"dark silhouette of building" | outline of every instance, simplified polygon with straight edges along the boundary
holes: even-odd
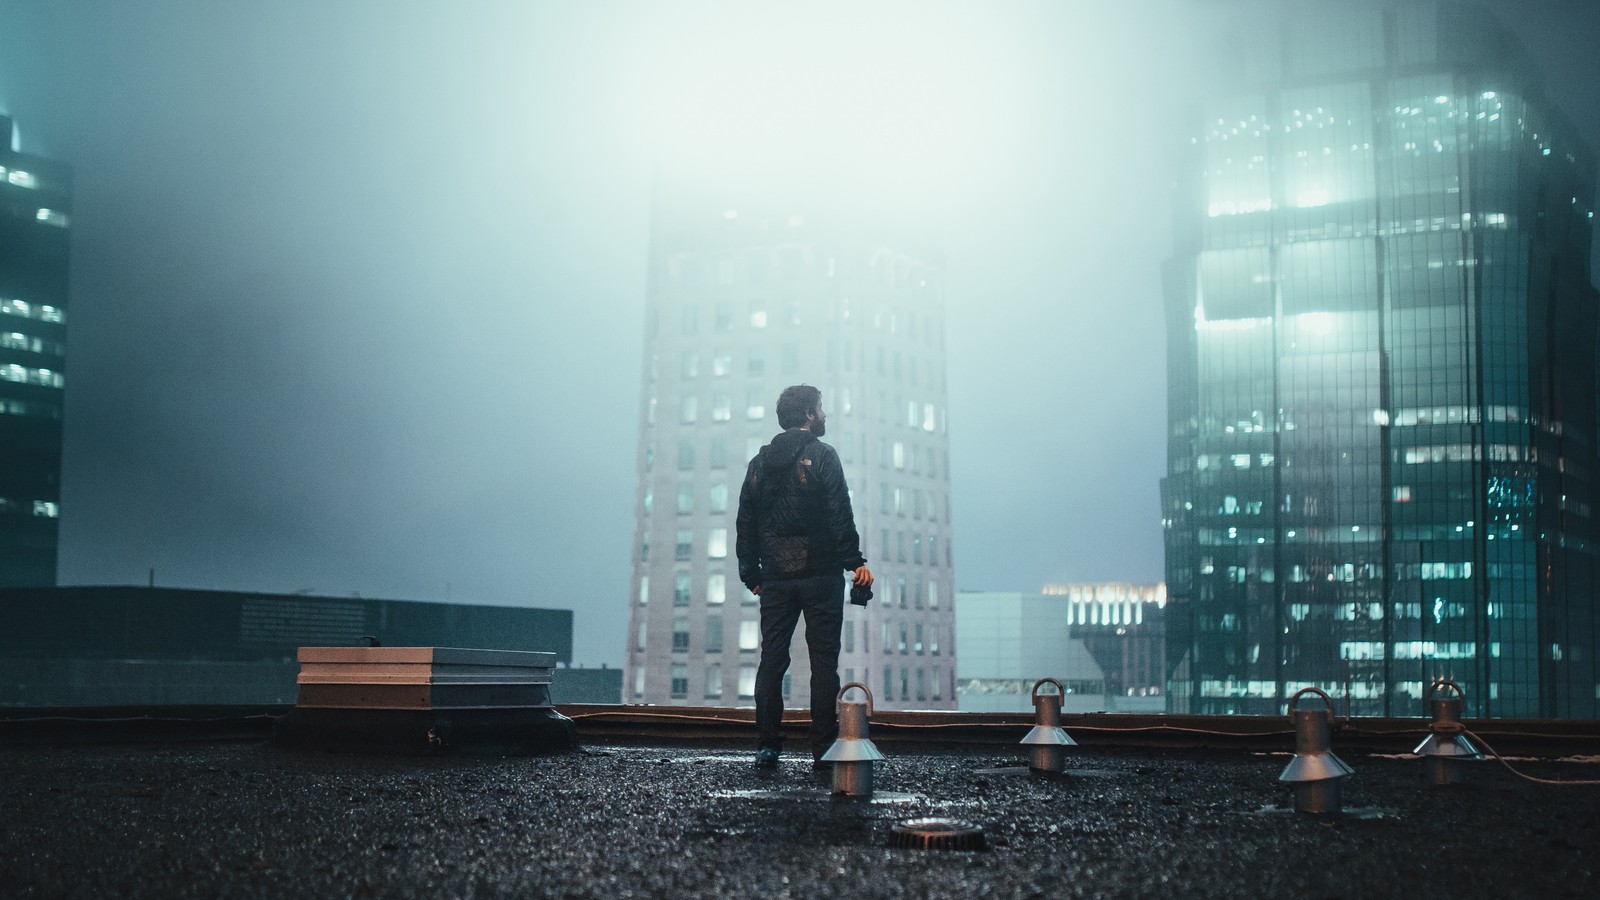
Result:
[[[296,652],[300,646],[363,646],[373,638],[385,646],[436,646],[553,652],[557,666],[550,691],[557,703],[621,701],[621,669],[571,669],[573,614],[571,610],[139,587],[0,588],[0,706],[82,706],[293,703],[295,698]]]
[[[1179,202],[1177,254],[1168,271],[1170,454],[1162,495],[1167,558],[1169,671],[1173,712],[1274,714],[1302,686],[1319,686],[1355,714],[1412,715],[1433,678],[1460,681],[1476,716],[1594,717],[1600,712],[1595,653],[1596,294],[1589,279],[1595,158],[1543,94],[1527,56],[1486,11],[1441,4],[1297,15],[1254,61],[1254,86],[1210,103],[1192,138]]]
[[[61,455],[71,189],[71,171],[64,165],[13,150],[13,120],[0,115],[0,586],[54,585],[56,581]]]

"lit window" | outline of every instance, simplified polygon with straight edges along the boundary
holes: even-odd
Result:
[[[760,639],[759,622],[752,620],[745,620],[740,623],[740,632],[739,647],[742,652],[754,652],[760,648]]]
[[[36,177],[27,171],[21,170],[13,169],[6,173],[7,181],[11,184],[21,187],[28,188],[37,188],[38,184]]]
[[[711,417],[713,421],[723,422],[731,420],[731,396],[726,393],[713,393]]]
[[[65,228],[70,227],[70,217],[66,214],[56,210],[42,208],[37,210],[36,215],[37,221],[56,227]]]
[[[755,693],[756,667],[752,665],[741,665],[738,684],[738,694],[740,699],[752,699]]]
[[[706,601],[708,605],[720,605],[725,603],[726,587],[726,576],[722,573],[714,573],[709,575],[707,580]]]
[[[59,388],[64,385],[64,377],[61,373],[42,368],[28,368],[15,364],[0,366],[0,379],[17,383]]]
[[[727,484],[715,484],[710,487],[710,510],[713,512],[725,512],[727,509],[727,503],[729,490]]]
[[[691,575],[687,572],[679,572],[675,574],[674,607],[686,607],[690,604],[691,592]]]
[[[727,528],[712,528],[709,533],[708,546],[708,557],[714,559],[722,559],[727,557]]]
[[[760,420],[764,418],[765,412],[765,407],[760,394],[756,391],[751,391],[748,396],[746,415],[747,419],[752,420]]]
[[[639,581],[638,598],[638,604],[642,606],[648,604],[649,586],[649,579],[648,574],[640,577]]]

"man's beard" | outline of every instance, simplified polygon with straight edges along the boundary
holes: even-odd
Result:
[[[812,425],[810,430],[813,435],[818,438],[825,436],[826,432],[826,424],[825,420],[817,420]]]

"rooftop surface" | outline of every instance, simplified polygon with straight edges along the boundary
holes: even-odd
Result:
[[[1191,748],[1083,747],[1072,749],[1065,777],[1029,774],[1004,746],[884,746],[873,802],[835,798],[801,752],[769,774],[752,769],[749,749],[723,741],[671,746],[589,742],[581,752],[547,757],[359,757],[284,751],[256,741],[0,747],[0,806],[9,812],[0,840],[0,893],[7,896],[282,897],[1100,897],[1600,897],[1600,788],[1527,784],[1492,762],[1473,764],[1468,785],[1430,788],[1417,760],[1341,753],[1357,772],[1344,783],[1346,815],[1327,819],[1288,812],[1289,792],[1276,781],[1288,754]],[[896,821],[922,816],[953,817],[982,826],[989,849],[976,852],[890,850],[887,839]],[[1528,773],[1553,778],[1594,778],[1596,766],[1535,760],[1516,763]]]

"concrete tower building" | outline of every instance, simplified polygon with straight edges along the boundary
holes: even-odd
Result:
[[[626,702],[724,706],[752,705],[760,635],[758,601],[739,582],[735,549],[735,518],[745,463],[778,432],[775,399],[788,384],[811,383],[822,389],[830,442],[842,459],[864,552],[876,577],[874,601],[864,610],[846,604],[840,671],[843,680],[868,683],[880,708],[954,708],[953,581],[946,403],[943,275],[937,255],[891,228],[877,226],[824,202],[777,203],[767,191],[700,187],[657,190],[652,228],[637,481],[637,511],[624,695]],[[788,707],[808,706],[809,671],[801,626],[796,633],[786,693]]]
[[[66,325],[71,176],[66,166],[13,150],[13,120],[0,115],[0,587],[50,586],[56,583]]]
[[[1194,134],[1179,211],[1179,248],[1168,274],[1170,453],[1163,493],[1172,710],[1177,712],[1277,714],[1302,686],[1320,687],[1357,715],[1419,715],[1421,695],[1435,677],[1459,681],[1473,715],[1592,718],[1600,713],[1596,620],[1596,295],[1589,278],[1595,158],[1541,91],[1525,54],[1485,11],[1441,3],[1297,18],[1268,47],[1249,89],[1211,103]]]

